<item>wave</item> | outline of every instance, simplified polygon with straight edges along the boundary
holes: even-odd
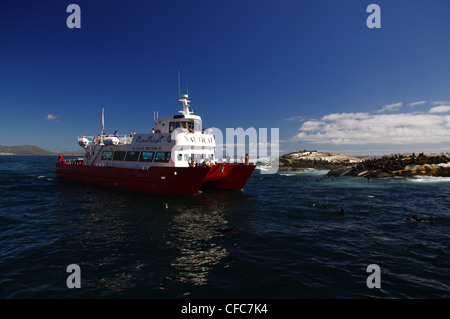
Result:
[[[296,171],[279,171],[278,174],[282,176],[292,176],[305,175],[309,175],[320,176],[325,175],[330,171],[328,170],[321,170],[310,168],[308,168],[308,169]]]
[[[260,170],[266,171],[268,170],[272,170],[275,169],[271,166],[256,166],[255,169]]]
[[[425,176],[415,176],[412,178],[408,178],[409,181],[417,183],[433,183],[450,182],[450,177],[443,177]]]
[[[38,180],[42,180],[51,181],[54,179],[52,178],[50,178],[43,175],[40,175],[36,177]],[[30,176],[35,177],[34,175],[30,175]]]

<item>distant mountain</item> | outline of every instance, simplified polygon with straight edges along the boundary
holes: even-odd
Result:
[[[0,154],[7,155],[52,155],[53,153],[33,145],[19,145],[17,146],[0,146]]]
[[[55,155],[59,154],[68,155],[79,155],[83,154],[83,151],[77,151],[59,152],[61,153],[47,151],[41,148],[34,145],[29,145],[7,146],[1,146],[0,144],[0,155]]]

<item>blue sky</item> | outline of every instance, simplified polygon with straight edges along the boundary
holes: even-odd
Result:
[[[359,154],[401,152],[405,151],[450,152],[450,2],[446,0],[412,1],[351,0],[213,1],[143,1],[19,0],[0,3],[0,145],[32,144],[53,151],[78,150],[76,136],[98,134],[100,130],[101,108],[105,108],[106,131],[125,133],[132,131],[147,132],[153,127],[153,112],[158,110],[160,117],[175,114],[179,108],[177,71],[181,73],[182,92],[188,83],[193,111],[203,117],[204,127],[212,125],[223,130],[228,127],[280,128],[280,152],[313,149]],[[68,29],[66,7],[73,2],[81,7],[81,29]],[[381,29],[368,29],[366,7],[373,2],[381,7]]]

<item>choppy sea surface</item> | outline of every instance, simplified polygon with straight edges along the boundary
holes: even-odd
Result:
[[[308,298],[450,298],[450,179],[426,177],[368,180],[357,178],[324,178],[326,171],[282,172],[266,176],[256,169],[243,191],[224,191],[204,190],[195,196],[161,196],[58,180],[55,171],[56,157],[0,156],[0,298]],[[68,289],[66,282],[68,277],[67,266],[76,263],[81,269],[81,288]],[[366,282],[371,273],[366,270],[370,264],[379,265],[381,288],[368,288]],[[417,216],[424,221],[414,221],[411,216]],[[434,223],[428,222],[429,216],[433,216]]]

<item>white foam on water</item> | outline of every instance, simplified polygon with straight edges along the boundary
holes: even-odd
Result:
[[[409,181],[417,183],[425,183],[450,182],[450,177],[443,177],[425,176],[416,176],[408,179]]]
[[[320,170],[309,168],[304,170],[299,171],[285,172],[279,172],[278,174],[282,176],[291,176],[308,175],[321,176],[326,174],[330,171],[328,170]]]
[[[294,172],[292,173],[279,173],[280,176],[298,176],[302,174],[299,172]]]

